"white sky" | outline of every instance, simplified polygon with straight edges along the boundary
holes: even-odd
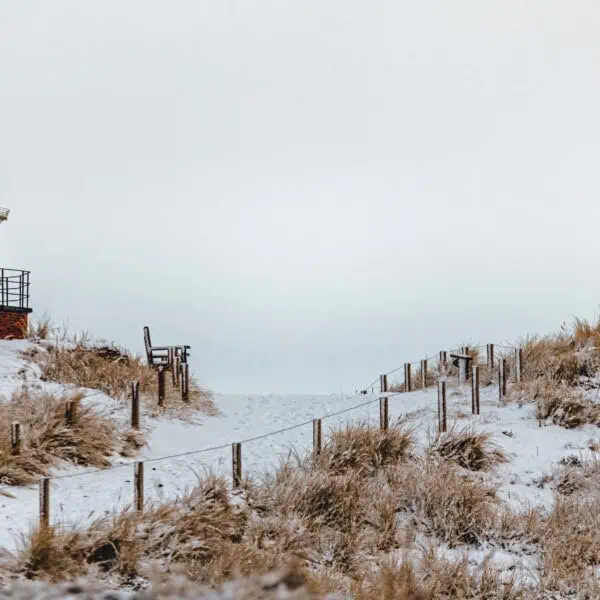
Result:
[[[194,373],[217,392],[351,392],[393,367],[463,341],[503,341],[528,333],[552,331],[572,315],[593,316],[600,303],[600,174],[600,3],[593,1],[383,1],[329,0],[275,1],[129,0],[85,2],[0,0],[0,204],[13,209],[9,223],[0,226],[0,266],[31,269],[33,308],[141,351],[143,325],[150,324],[155,343],[191,343]]]

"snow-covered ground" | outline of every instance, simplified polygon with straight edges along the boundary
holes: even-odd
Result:
[[[258,475],[272,468],[293,449],[302,451],[310,449],[312,442],[312,419],[348,409],[356,405],[360,407],[326,419],[323,424],[324,431],[350,421],[367,420],[375,424],[379,419],[378,395],[337,395],[215,395],[215,401],[222,413],[219,417],[204,417],[194,424],[170,419],[145,419],[144,426],[148,431],[149,446],[140,454],[140,460],[145,460],[145,492],[147,500],[165,500],[175,497],[209,471],[231,477],[231,443],[253,439],[243,444],[243,472]],[[598,434],[594,426],[569,431],[556,426],[539,427],[533,415],[534,405],[499,406],[497,387],[481,389],[481,416],[470,416],[470,388],[450,389],[448,394],[449,426],[470,427],[493,432],[495,441],[507,451],[512,461],[500,467],[495,476],[500,486],[501,497],[516,506],[523,503],[551,505],[552,490],[536,485],[544,473],[550,472],[563,455],[586,454],[589,440]],[[69,526],[85,523],[130,505],[133,499],[133,460],[116,458],[113,469],[90,473],[85,469],[70,467],[56,472],[51,489],[51,521]],[[16,498],[0,497],[0,546],[12,550],[16,549],[18,535],[37,523],[39,507],[38,488],[7,488]],[[422,446],[434,432],[437,421],[437,391],[431,389],[392,395],[389,402],[390,418],[407,417],[414,424]],[[19,351],[27,347],[27,342],[0,342],[0,396],[7,396],[23,382],[24,368],[28,381],[37,379],[36,369],[19,358]],[[106,396],[96,395],[89,399],[125,418],[127,411]],[[274,431],[289,428],[300,423],[305,424],[274,435],[260,438]],[[173,458],[162,457],[194,453]],[[57,384],[41,384],[56,388]],[[198,451],[223,446],[214,450]]]

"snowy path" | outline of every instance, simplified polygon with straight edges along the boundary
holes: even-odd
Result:
[[[243,444],[243,471],[255,476],[273,467],[293,448],[300,451],[310,449],[312,442],[312,419],[372,401],[370,405],[324,420],[324,435],[332,427],[351,421],[367,419],[376,425],[379,418],[377,395],[333,395],[306,395],[264,396],[216,395],[215,400],[222,413],[220,417],[205,417],[202,423],[193,425],[166,419],[146,420],[144,424],[151,427],[149,444],[140,457],[145,460],[145,492],[147,500],[164,500],[176,497],[207,471],[231,477],[231,443],[257,437],[304,422],[304,426]],[[498,469],[502,496],[511,503],[527,502],[549,505],[553,497],[549,488],[539,489],[533,481],[551,469],[562,456],[584,452],[589,439],[598,431],[592,426],[572,431],[553,426],[539,428],[532,415],[533,405],[498,407],[496,386],[481,392],[481,417],[470,416],[470,392],[467,388],[448,391],[449,424],[462,428],[470,425],[493,432],[495,440],[510,454],[513,462]],[[69,526],[85,523],[130,505],[133,499],[133,469],[130,458],[117,468],[83,475],[84,469],[72,468],[55,474],[73,476],[53,480],[51,491],[51,521]],[[38,492],[36,488],[10,488],[16,499],[0,498],[0,546],[12,550],[16,548],[16,536],[37,523],[39,506]],[[437,396],[435,388],[391,396],[389,406],[391,420],[406,415],[416,427],[420,443],[424,444],[436,425]],[[18,385],[17,371],[18,361],[10,360],[0,345],[0,393]],[[177,458],[157,459],[166,455],[179,454],[222,445],[226,448]],[[96,396],[96,400],[109,405],[109,399]]]

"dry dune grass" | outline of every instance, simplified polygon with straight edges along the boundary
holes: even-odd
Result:
[[[508,463],[508,457],[501,447],[492,441],[492,434],[485,432],[477,432],[471,429],[464,429],[460,431],[452,429],[446,433],[438,434],[431,443],[429,449],[430,453],[438,455],[457,464],[461,467],[474,471],[491,471],[496,465]]]
[[[61,396],[24,388],[13,394],[8,402],[0,403],[0,429],[5,433],[0,438],[0,484],[5,485],[28,485],[47,475],[52,467],[56,467],[63,461],[78,465],[102,468],[110,465],[109,458],[116,453],[127,454],[133,441],[124,437],[110,418],[103,415],[97,410],[81,402],[81,394]],[[15,421],[21,424],[22,447],[20,454],[13,456],[10,437],[11,425]],[[77,407],[74,423],[67,425],[65,418],[66,402],[74,402]],[[143,441],[136,437],[136,443]]]
[[[40,366],[42,379],[101,391],[115,399],[126,402],[130,395],[132,382],[139,382],[142,399],[146,407],[154,414],[164,410],[169,411],[173,414],[188,415],[194,411],[214,415],[218,413],[210,392],[202,387],[192,378],[190,385],[189,402],[183,403],[180,391],[172,384],[172,373],[166,373],[166,396],[164,408],[160,409],[157,404],[158,390],[157,372],[146,364],[142,358],[112,344],[104,344],[93,340],[85,333],[78,336],[68,336],[64,333],[57,343],[41,343],[24,352],[25,357]]]

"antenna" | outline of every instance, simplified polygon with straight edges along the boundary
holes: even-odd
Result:
[[[7,220],[10,212],[10,210],[6,208],[0,207],[0,223],[1,223]]]

